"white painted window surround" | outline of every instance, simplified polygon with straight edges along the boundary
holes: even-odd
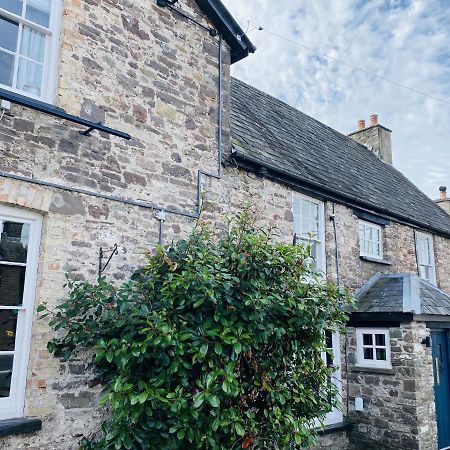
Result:
[[[434,251],[433,236],[430,234],[420,232],[416,232],[416,248],[419,276],[423,279],[434,285],[437,285],[436,275],[435,260]]]
[[[0,357],[0,420],[22,417],[24,410],[24,400],[31,336],[31,332],[38,264],[38,260],[41,231],[41,217],[34,213],[24,210],[0,205]]]
[[[360,250],[360,256],[361,256],[379,259],[383,259],[383,227],[379,225],[368,222],[359,219],[359,228]]]
[[[332,351],[332,356],[330,353],[324,352],[322,356],[328,367],[332,366],[337,368],[332,376],[332,380],[337,389],[339,398],[341,401],[342,393],[342,385],[341,362],[341,354],[340,337],[339,333],[327,333],[327,348]],[[333,409],[325,418],[324,425],[330,425],[343,422],[343,411],[335,407]]]
[[[372,368],[381,368],[390,369],[392,368],[391,357],[390,334],[388,329],[378,328],[359,328],[356,330],[357,350],[357,366]]]
[[[55,92],[57,68],[59,49],[59,39],[62,10],[62,0],[0,0],[0,87],[7,90],[49,103],[53,103]]]
[[[293,199],[294,231],[297,237],[297,243],[303,243],[311,246],[311,255],[314,260],[315,268],[325,274],[326,270],[325,239],[324,208],[324,203],[316,199],[295,193]]]

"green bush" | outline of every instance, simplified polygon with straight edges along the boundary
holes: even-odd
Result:
[[[333,368],[327,368],[321,355],[325,348],[324,335],[326,331],[340,331],[346,320],[345,307],[350,301],[346,292],[321,280],[312,267],[308,248],[272,242],[269,231],[257,227],[248,214],[240,214],[230,225],[223,237],[215,239],[206,225],[200,223],[189,238],[158,250],[156,254],[122,286],[115,288],[102,277],[96,285],[83,282],[68,282],[70,293],[68,301],[50,312],[45,305],[39,310],[51,316],[51,325],[59,336],[48,344],[49,351],[68,360],[78,350],[94,349],[94,364],[105,392],[102,403],[111,406],[111,416],[102,425],[103,437],[96,441],[85,437],[81,444],[83,449],[181,449],[291,448],[309,445],[315,441],[314,418],[322,419],[338,399],[330,379]]]

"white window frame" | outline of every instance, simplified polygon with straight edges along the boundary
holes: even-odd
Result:
[[[332,344],[333,362],[333,366],[337,368],[335,372],[333,373],[332,378],[333,383],[337,389],[338,395],[342,400],[342,379],[341,360],[341,356],[340,333],[332,333]],[[324,420],[324,425],[332,425],[343,421],[343,411],[337,407],[333,407],[332,411],[327,414]],[[327,353],[323,351],[322,356],[323,360],[326,362]]]
[[[39,215],[29,211],[10,207],[0,204],[0,219],[15,221],[22,223],[26,223],[30,225],[30,232],[27,256],[25,281],[24,286],[23,302],[20,307],[6,306],[0,306],[0,310],[18,310],[18,314],[13,366],[10,391],[10,397],[0,398],[0,420],[23,417],[25,393],[31,338],[32,322],[34,307],[36,287],[42,224],[42,219]],[[0,352],[3,356],[12,352]]]
[[[16,51],[12,52],[3,48],[0,50],[15,56],[15,65],[13,77],[13,85],[16,83],[18,66],[17,59],[17,55],[19,51],[23,25],[25,25],[46,35],[45,56],[43,64],[43,78],[42,91],[40,96],[9,86],[0,83],[0,88],[38,100],[50,103],[54,102],[56,87],[60,37],[62,13],[62,0],[51,0],[52,6],[49,26],[48,28],[32,22],[9,11],[0,8],[0,15],[20,24]],[[22,15],[25,7],[25,2],[24,0]]]
[[[326,260],[325,237],[325,221],[324,202],[299,193],[293,193],[293,204],[292,209],[294,220],[294,232],[297,236],[297,243],[303,243],[309,245],[313,240],[318,246],[318,257],[316,262],[317,270],[325,275],[326,273]],[[301,212],[296,211],[295,204],[296,206],[296,200],[305,201],[317,205],[319,209],[319,222],[318,229],[319,235],[315,238],[306,238],[302,236],[301,221]]]
[[[356,331],[357,353],[357,366],[362,367],[392,369],[390,335],[389,329],[381,328],[357,328]],[[381,348],[386,350],[386,360],[376,360],[376,348]],[[376,345],[375,334],[381,334],[385,336],[385,346],[380,346]],[[372,348],[373,350],[374,359],[364,359],[364,348]],[[369,346],[364,345],[363,335],[370,334],[373,336],[373,344]]]
[[[360,256],[382,260],[383,258],[383,234],[384,230],[382,226],[380,225],[369,222],[362,220],[358,220],[358,231],[360,246]],[[366,241],[368,240],[362,238],[360,228],[362,226],[366,228],[371,228],[378,231],[379,235],[379,242],[372,240],[373,244],[379,244],[380,254],[372,254],[368,252],[363,251],[363,240]]]
[[[437,286],[436,272],[436,268],[434,250],[434,242],[433,235],[426,233],[420,232],[416,232],[416,236],[415,240],[417,259],[417,265],[419,277],[432,284]],[[421,250],[420,241],[423,240],[427,240],[428,244],[430,261],[430,265],[425,265],[430,268],[431,272],[431,276],[429,280],[421,276],[421,266],[426,266],[423,264],[421,264]]]

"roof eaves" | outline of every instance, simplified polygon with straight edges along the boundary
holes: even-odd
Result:
[[[231,64],[237,62],[246,57],[251,53],[255,52],[256,48],[228,10],[220,0],[196,0],[197,4],[213,23],[225,40],[229,45],[231,49]]]
[[[238,145],[233,145],[232,154],[232,158],[238,161],[242,161],[250,164],[250,166],[264,167],[271,171],[279,174],[281,179],[278,181],[285,182],[289,182],[289,179],[293,180],[306,186],[310,186],[314,188],[314,192],[321,195],[325,198],[339,201],[349,206],[367,210],[369,212],[374,212],[379,214],[388,219],[413,227],[429,231],[441,236],[448,238],[450,237],[450,233],[443,230],[401,215],[360,200],[347,194],[344,194],[317,182],[305,179],[298,175],[292,172],[254,157],[247,155],[242,147],[238,148]]]

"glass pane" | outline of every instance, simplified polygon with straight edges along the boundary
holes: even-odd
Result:
[[[377,348],[376,351],[376,359],[380,361],[386,361],[386,349],[381,349]]]
[[[20,58],[19,61],[19,66],[17,84],[17,88],[37,96],[41,96],[41,91],[43,71],[43,66],[39,64]]]
[[[10,266],[0,265],[0,306],[18,306],[22,304],[23,300],[23,296],[25,276],[26,268],[24,267]]]
[[[27,2],[25,18],[33,22],[48,28],[50,23],[51,0],[28,0]]]
[[[385,335],[383,334],[376,334],[375,337],[375,342],[377,346],[386,346],[385,337]]]
[[[0,398],[8,397],[10,392],[11,379],[12,375],[13,363],[13,355],[0,355]]]
[[[0,17],[0,47],[13,52],[17,52],[17,42],[18,36],[19,24],[4,17]]]
[[[11,262],[26,263],[27,257],[27,252],[29,241],[30,225],[16,222],[3,222],[3,228],[0,240],[0,260]]]
[[[21,55],[26,56],[32,59],[40,62],[44,62],[45,50],[45,35],[39,32],[28,27],[24,27],[23,29],[21,41],[21,47],[20,51]]]
[[[373,350],[372,348],[365,348],[364,351],[364,359],[368,360],[372,360],[374,359]]]
[[[22,0],[0,0],[0,8],[4,9],[20,16],[22,15],[22,7],[23,3]]]
[[[0,351],[14,351],[15,343],[16,328],[17,324],[17,318],[18,312],[15,310],[0,310]]]
[[[14,56],[10,54],[0,51],[0,83],[8,86],[12,86],[13,82],[14,62]]]
[[[371,334],[363,334],[363,344],[366,345],[373,345],[373,335]]]

